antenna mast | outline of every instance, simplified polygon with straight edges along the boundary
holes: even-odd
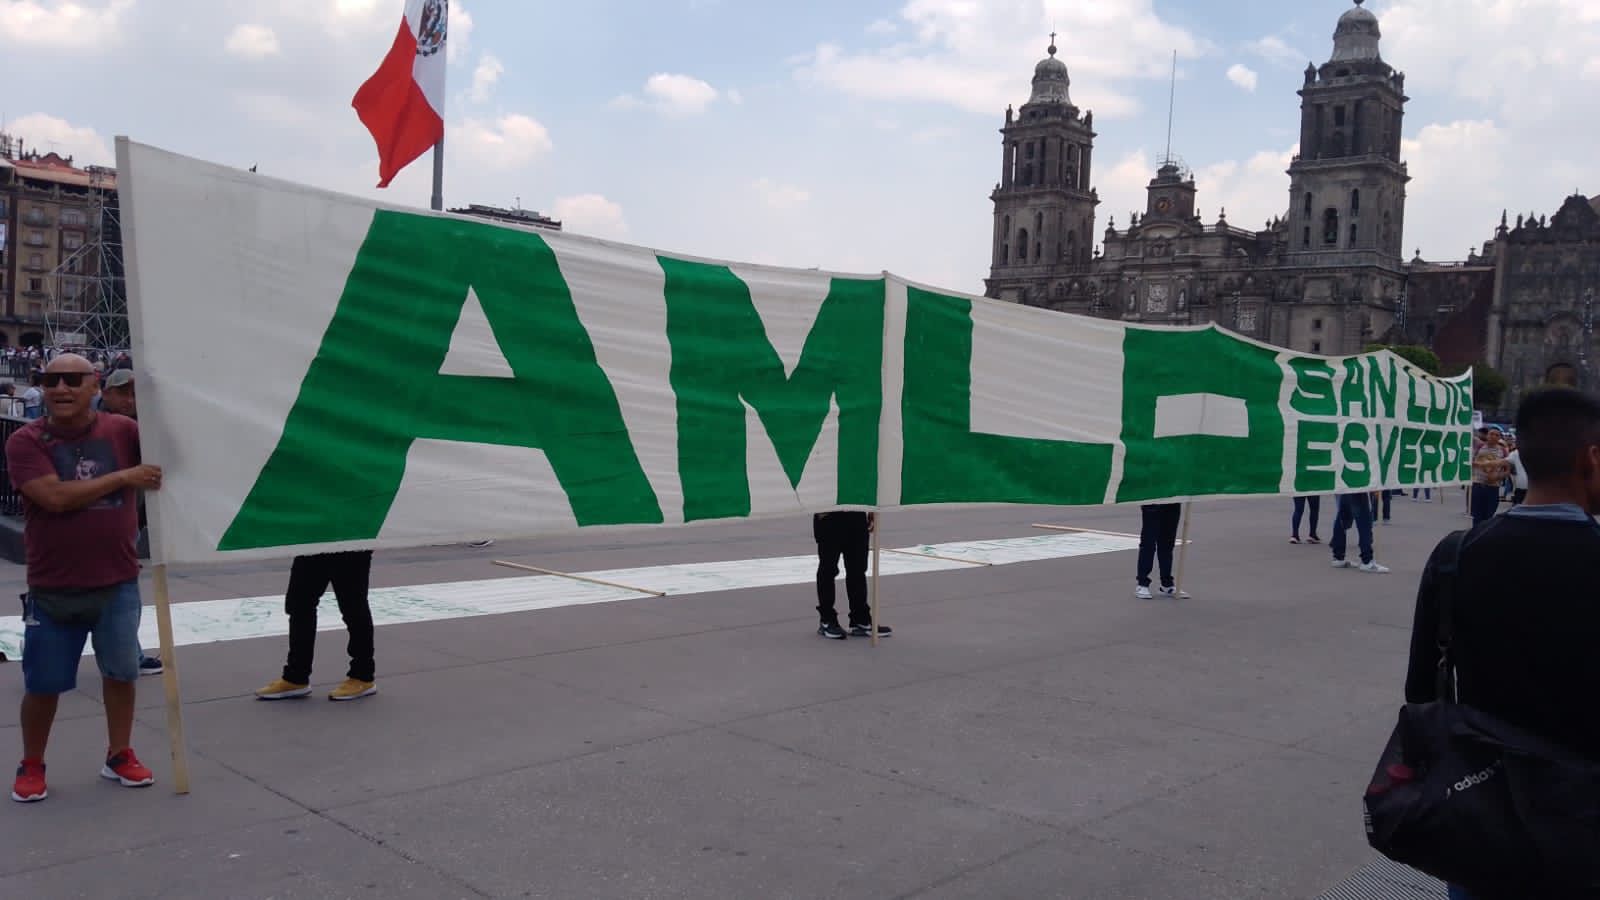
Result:
[[[1170,162],[1172,158],[1171,149],[1175,101],[1176,71],[1177,53],[1174,49],[1172,61],[1171,87],[1169,95],[1169,116],[1165,157],[1163,162]]]

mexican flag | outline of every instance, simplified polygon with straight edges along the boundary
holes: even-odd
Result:
[[[380,187],[387,187],[398,172],[443,138],[444,130],[444,107],[446,76],[446,46],[448,27],[448,0],[409,0],[392,46],[375,73],[359,89],[351,103],[376,142],[380,157]]]

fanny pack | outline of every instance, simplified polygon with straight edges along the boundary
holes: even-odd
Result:
[[[35,615],[41,613],[55,623],[67,626],[92,628],[97,625],[103,612],[116,596],[118,585],[108,587],[78,590],[56,589],[31,589],[26,596],[31,602]]]

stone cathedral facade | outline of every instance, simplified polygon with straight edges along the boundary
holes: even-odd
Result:
[[[1257,230],[1229,223],[1224,210],[1208,223],[1199,214],[1197,184],[1179,161],[1164,160],[1148,185],[1145,211],[1118,228],[1114,218],[1096,235],[1092,115],[1071,102],[1069,71],[1053,44],[1035,70],[1031,98],[1019,109],[1005,112],[1002,178],[995,188],[992,266],[985,290],[989,297],[1075,313],[1157,324],[1215,323],[1272,344],[1315,353],[1350,354],[1404,326],[1403,298],[1408,268],[1402,248],[1408,170],[1400,155],[1406,79],[1381,58],[1379,20],[1358,1],[1337,21],[1331,57],[1320,66],[1308,66],[1301,89],[1300,153],[1290,165],[1287,212]]]

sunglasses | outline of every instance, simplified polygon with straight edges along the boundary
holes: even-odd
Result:
[[[75,372],[63,372],[59,373],[48,373],[43,376],[43,385],[48,388],[53,388],[64,382],[68,387],[75,388],[81,387],[85,379],[91,377],[93,373]]]

